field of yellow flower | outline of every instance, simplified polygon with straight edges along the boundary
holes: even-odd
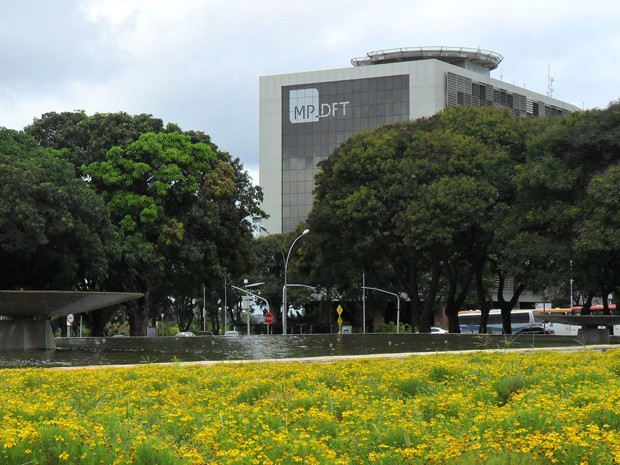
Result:
[[[91,464],[101,465],[124,464],[162,465],[191,464],[479,464],[620,464],[620,351],[597,352],[584,350],[570,355],[546,351],[531,353],[486,352],[425,355],[399,359],[364,359],[326,363],[226,363],[207,366],[178,364],[117,368],[81,369],[69,371],[49,369],[0,369],[0,464]]]

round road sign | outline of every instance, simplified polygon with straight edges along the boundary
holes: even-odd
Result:
[[[264,319],[265,323],[269,325],[273,323],[273,314],[269,313],[267,313],[264,315]]]

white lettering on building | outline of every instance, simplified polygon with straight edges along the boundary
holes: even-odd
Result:
[[[294,124],[312,122],[317,122],[320,118],[331,117],[335,117],[339,115],[347,116],[347,107],[349,101],[326,103],[319,103],[319,93],[317,88],[306,88],[302,89],[290,90],[289,95],[289,121]]]

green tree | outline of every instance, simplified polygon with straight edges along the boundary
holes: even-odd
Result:
[[[566,118],[556,119],[537,137],[533,139],[528,151],[528,160],[519,173],[519,192],[523,207],[522,215],[526,218],[529,244],[540,244],[539,249],[550,246],[557,251],[553,258],[545,260],[555,271],[551,277],[554,283],[565,283],[574,278],[586,305],[596,296],[606,297],[609,292],[618,286],[617,249],[618,234],[616,205],[618,192],[615,170],[620,162],[620,103],[611,103],[607,109],[575,113]]]
[[[239,265],[242,253],[228,253],[228,245],[244,236],[251,237],[250,231],[240,225],[240,218],[259,213],[256,202],[240,205],[236,201],[257,192],[238,182],[248,176],[239,173],[236,165],[224,154],[219,155],[206,143],[192,143],[190,136],[174,133],[147,133],[126,148],[116,147],[109,151],[105,161],[92,163],[82,168],[98,191],[102,193],[110,210],[113,222],[119,226],[122,242],[122,261],[115,269],[115,282],[124,289],[145,293],[144,300],[137,303],[129,314],[132,335],[145,335],[153,300],[161,301],[167,296],[180,298],[201,295],[202,283],[212,284],[227,265]],[[244,246],[241,242],[235,244],[230,250]]]
[[[133,179],[115,199],[113,207],[118,214],[124,202],[139,202],[134,207],[146,214],[140,221],[150,214],[157,216],[162,209],[168,214],[173,211],[172,220],[163,227],[168,245],[162,248],[157,244],[153,235],[128,237],[123,231],[125,248],[122,261],[115,264],[111,278],[107,284],[108,289],[136,288],[123,279],[127,263],[153,262],[154,267],[165,267],[168,273],[166,280],[151,288],[149,298],[152,318],[161,313],[170,313],[170,297],[176,302],[190,302],[202,295],[203,283],[206,287],[208,316],[214,329],[219,325],[217,303],[223,292],[225,274],[239,275],[247,269],[246,251],[252,238],[252,229],[241,220],[245,217],[260,218],[263,214],[259,207],[262,196],[260,188],[254,186],[239,160],[226,152],[220,151],[207,134],[199,131],[183,131],[174,123],[164,124],[162,120],[146,114],[132,116],[122,112],[87,115],[82,111],[59,113],[46,113],[25,129],[44,146],[54,149],[58,155],[74,164],[78,173],[91,182],[96,191],[109,197],[114,181],[109,178],[95,181],[82,172],[82,168],[99,162],[103,171],[107,163],[116,164],[114,170],[119,178]],[[180,133],[197,147],[209,147],[213,155],[208,174],[199,179],[196,196],[171,194],[163,205],[152,204],[152,208],[148,209],[149,195],[144,193],[149,182],[152,190],[156,184],[162,189],[157,195],[165,196],[165,184],[179,174],[178,167],[192,162],[185,160],[178,165],[176,160],[157,160],[161,167],[151,166],[149,155],[142,166],[139,161],[124,160],[126,149],[146,133],[167,134]],[[180,329],[190,325],[194,315],[190,305],[173,305]],[[148,179],[138,182],[140,169],[147,168],[158,172],[159,180]],[[102,316],[94,321],[101,329],[112,311],[91,312]],[[119,226],[126,228],[132,221],[130,216],[117,219]],[[109,160],[111,150],[120,155],[116,161]],[[149,151],[144,140],[141,144],[144,154]],[[145,306],[138,302],[141,315],[146,312]],[[180,184],[175,180],[176,186],[169,191],[176,192]],[[136,305],[132,305],[128,312],[137,311]],[[135,169],[139,172],[125,171]]]
[[[585,210],[589,212],[586,219],[576,225],[573,243],[573,250],[580,263],[587,266],[590,278],[596,284],[608,313],[608,295],[620,291],[620,165],[616,164],[611,166],[603,172],[595,175],[590,180],[583,203]]]
[[[475,138],[442,128],[440,117],[398,124],[360,133],[338,149],[322,166],[323,170],[317,177],[317,199],[309,221],[311,229],[320,236],[322,243],[334,244],[329,255],[342,258],[341,269],[357,269],[359,278],[363,269],[375,270],[378,263],[387,265],[391,282],[411,298],[413,324],[425,332],[430,331],[436,307],[448,272],[467,290],[472,272],[460,273],[455,272],[470,250],[475,229],[483,222],[497,195],[497,187],[490,182],[491,173],[497,173],[506,158],[506,153],[492,150]],[[452,298],[459,300],[467,293],[460,290],[458,298],[455,290]]]
[[[332,282],[345,275],[350,283],[352,272],[359,278],[363,270],[373,270],[381,276],[383,285],[405,292],[411,300],[413,324],[423,331],[430,330],[436,306],[443,305],[449,318],[451,331],[459,332],[457,314],[468,294],[471,283],[475,279],[480,300],[488,303],[494,281],[488,279],[489,272],[507,269],[508,257],[504,256],[499,241],[506,245],[520,230],[511,213],[516,200],[515,168],[524,161],[524,151],[531,130],[527,124],[505,111],[490,108],[478,109],[459,107],[445,111],[435,117],[398,124],[360,133],[336,150],[322,166],[323,170],[317,177],[316,200],[308,223],[319,246],[314,251],[319,260],[319,274],[331,261]]]
[[[34,137],[42,146],[54,149],[65,159],[73,164],[80,175],[82,165],[104,160],[108,151],[113,147],[126,147],[131,143],[137,140],[142,134],[150,132],[171,132],[180,131],[177,125],[171,124],[165,127],[161,119],[155,118],[148,114],[142,114],[133,116],[123,112],[113,113],[100,113],[90,116],[83,111],[72,112],[51,112],[43,114],[40,118],[35,118],[32,124],[27,126],[24,131]]]
[[[405,142],[398,125],[374,131],[362,131],[340,147],[325,161],[321,163],[321,170],[316,179],[315,201],[308,222],[312,234],[305,251],[315,259],[314,276],[326,289],[334,289],[343,298],[350,301],[354,297],[349,292],[360,285],[363,272],[367,274],[366,285],[394,291],[403,291],[402,285],[398,282],[398,276],[413,276],[420,267],[411,255],[415,253],[404,246],[402,240],[393,240],[392,236],[397,234],[393,219],[402,208],[396,197],[402,190],[390,190],[389,186],[398,186],[402,183],[398,178],[402,172],[399,166]]]
[[[117,238],[104,203],[88,185],[76,176],[73,166],[55,156],[48,150],[40,147],[34,139],[23,133],[0,128],[0,233],[0,281],[4,289],[34,289],[79,290],[86,288],[99,288],[108,274],[109,263],[115,259],[118,248]]]
[[[378,286],[406,293],[411,300],[413,323],[423,331],[430,327],[434,306],[443,305],[450,319],[450,331],[458,331],[457,311],[464,301],[473,281],[481,310],[487,315],[494,302],[501,307],[505,333],[511,333],[511,312],[525,288],[535,292],[567,288],[569,277],[575,277],[587,304],[596,295],[605,297],[618,289],[617,209],[618,191],[617,167],[620,159],[620,104],[614,103],[607,110],[577,113],[565,118],[518,119],[509,112],[490,108],[477,109],[461,107],[447,110],[434,117],[361,132],[333,152],[316,179],[316,196],[309,222],[313,235],[308,254],[315,257],[314,272],[318,279],[342,289],[355,286],[363,270],[371,270]],[[512,294],[506,292],[508,280],[514,283]]]
[[[522,266],[524,262],[533,263],[527,252],[518,248],[513,243],[522,228],[521,217],[514,211],[517,200],[517,190],[514,173],[524,161],[527,143],[539,126],[544,127],[542,120],[525,120],[517,118],[510,111],[487,108],[481,109],[461,107],[442,113],[440,125],[446,130],[473,138],[483,144],[489,153],[486,157],[478,157],[474,162],[478,171],[474,176],[479,184],[487,183],[487,187],[493,195],[484,206],[478,198],[478,207],[484,208],[484,214],[479,214],[478,221],[472,221],[465,235],[456,239],[462,245],[457,256],[466,266],[458,264],[455,268],[460,271],[462,282],[458,299],[451,299],[453,285],[452,272],[447,272],[449,287],[446,303],[446,312],[450,318],[450,328],[453,332],[458,330],[457,313],[465,298],[465,284],[471,275],[474,280],[478,304],[483,313],[481,331],[486,333],[486,322],[492,305],[496,301],[502,312],[504,332],[511,333],[511,313],[531,276],[532,266]],[[505,291],[509,278],[515,282],[511,298],[506,300]],[[469,205],[477,202],[463,198]]]

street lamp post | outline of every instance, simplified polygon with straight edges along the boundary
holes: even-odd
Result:
[[[569,307],[572,314],[573,300],[573,284],[574,282],[572,278],[572,259],[569,261],[570,265],[570,270],[571,276],[569,282],[570,280],[570,296]]]
[[[283,334],[287,334],[287,326],[286,322],[288,306],[287,308],[287,276],[288,262],[290,255],[292,249],[296,241],[308,233],[309,233],[309,229],[304,230],[301,235],[296,238],[293,242],[290,248],[286,257],[285,256],[284,250],[279,240],[263,226],[260,226],[260,229],[273,238],[277,244],[279,248],[281,253],[284,270],[284,284],[282,292],[282,314]]]
[[[202,310],[203,328],[203,332],[206,332],[206,287],[204,283],[203,284],[203,306]]]
[[[366,293],[365,284],[365,272],[364,270],[362,277],[362,281],[363,303],[362,308],[363,306],[363,313],[362,317],[363,321],[363,334],[367,333],[366,332],[366,304],[365,291]]]
[[[228,287],[227,280],[227,270],[225,267],[224,286],[224,296],[223,317],[223,325],[222,334],[224,335],[226,331],[227,319],[227,285]]]
[[[263,226],[261,224],[260,229],[270,236],[275,241],[279,248],[281,254],[283,267],[285,264],[286,260],[283,248],[279,240],[270,232]]]
[[[373,290],[385,293],[396,297],[397,299],[397,314],[396,333],[399,334],[400,318],[400,298],[398,294],[394,293],[381,289],[373,287],[362,286],[362,289],[367,290],[365,289],[372,290]]]
[[[293,242],[290,247],[284,264],[284,284],[282,292],[282,300],[283,304],[282,313],[282,317],[283,335],[287,335],[287,315],[288,311],[287,296],[287,278],[288,264],[290,257],[291,252],[295,244],[298,240],[304,236],[309,233],[309,229],[305,229]]]

